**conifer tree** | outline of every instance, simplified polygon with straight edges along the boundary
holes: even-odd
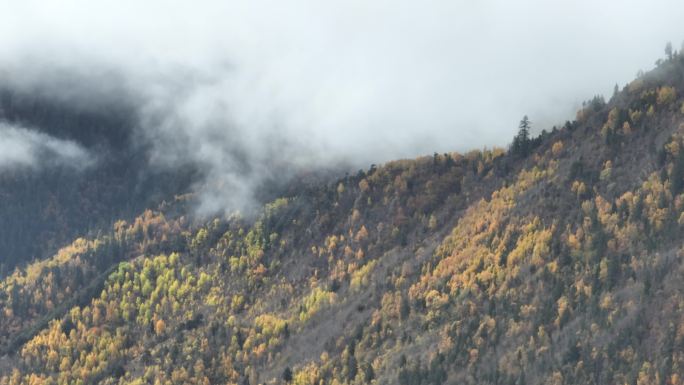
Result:
[[[520,122],[518,134],[514,138],[511,148],[511,153],[517,156],[524,157],[528,155],[531,145],[530,134],[531,122],[526,114]]]

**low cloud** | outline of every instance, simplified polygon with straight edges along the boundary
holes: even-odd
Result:
[[[572,118],[580,103],[598,93],[609,95],[614,85],[628,83],[639,69],[649,69],[668,40],[683,39],[680,19],[684,4],[675,0],[597,2],[588,0],[454,1],[366,1],[260,0],[241,2],[206,1],[183,3],[154,0],[143,3],[124,0],[95,2],[67,0],[56,3],[27,0],[0,4],[0,74],[11,86],[37,89],[56,98],[73,100],[79,106],[112,104],[125,99],[136,105],[136,139],[148,146],[152,166],[170,169],[188,164],[200,165],[206,178],[196,187],[201,196],[200,213],[222,212],[253,206],[255,193],[269,180],[292,177],[303,170],[348,165],[359,168],[393,159],[449,151],[507,145],[517,129],[519,118],[529,114],[537,131]]]
[[[85,149],[73,141],[58,139],[51,136],[24,128],[0,122],[0,170],[23,168],[29,168],[33,169],[60,166],[80,170],[93,165],[94,157]]]

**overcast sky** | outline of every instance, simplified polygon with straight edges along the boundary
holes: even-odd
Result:
[[[381,0],[308,0],[181,1],[1,0],[0,5],[0,69],[16,83],[47,84],[54,71],[76,71],[85,75],[84,94],[105,86],[112,70],[119,73],[125,86],[144,96],[142,109],[152,116],[165,115],[165,120],[151,119],[141,124],[167,147],[157,157],[164,161],[190,156],[213,165],[234,162],[225,152],[239,148],[260,159],[274,156],[266,151],[281,151],[293,164],[349,158],[363,165],[400,157],[509,144],[522,115],[528,114],[537,130],[571,119],[581,102],[599,93],[609,97],[616,82],[622,87],[641,69],[649,70],[669,40],[678,50],[684,37],[684,4],[681,0],[619,1],[581,0],[425,0],[421,1]],[[56,88],[56,94],[76,91]]]
[[[597,93],[610,94],[614,83],[626,84],[639,69],[650,69],[669,39],[678,49],[684,36],[684,2],[672,0],[638,1],[541,0],[509,1],[382,1],[352,0],[340,1],[264,0],[234,1],[72,1],[4,0],[0,6],[0,52],[6,61],[30,60],[32,64],[74,66],[106,65],[120,68],[138,79],[173,75],[174,71],[186,71],[211,78],[203,91],[226,94],[219,95],[236,124],[260,126],[268,125],[316,136],[321,143],[345,152],[351,143],[365,154],[381,140],[383,158],[427,152],[507,144],[522,114],[529,114],[539,127],[572,117],[579,103]]]

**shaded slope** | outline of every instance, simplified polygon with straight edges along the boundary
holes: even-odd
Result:
[[[198,176],[191,166],[173,172],[156,170],[149,166],[144,143],[135,143],[134,130],[137,120],[135,108],[120,101],[117,94],[90,106],[84,101],[59,100],[40,93],[3,88],[0,92],[0,122],[24,128],[31,132],[39,132],[60,140],[68,140],[81,146],[93,156],[93,164],[88,167],[56,165],[34,167],[16,166],[0,169],[0,276],[7,274],[18,264],[22,265],[32,260],[45,258],[71,242],[74,238],[108,228],[118,219],[132,219],[147,208],[155,207],[165,200],[171,201],[175,195],[185,193]],[[67,83],[64,88],[76,87]]]

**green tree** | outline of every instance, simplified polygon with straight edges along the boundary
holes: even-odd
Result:
[[[680,151],[674,160],[672,169],[670,175],[670,186],[672,195],[675,196],[682,192],[684,185],[684,152]]]
[[[290,367],[286,367],[283,372],[282,374],[282,378],[286,383],[290,383],[293,379],[293,373]]]
[[[517,134],[514,138],[511,148],[511,151],[514,155],[524,157],[528,155],[531,148],[530,132],[531,122],[526,114],[520,122],[519,126],[519,130]]]

